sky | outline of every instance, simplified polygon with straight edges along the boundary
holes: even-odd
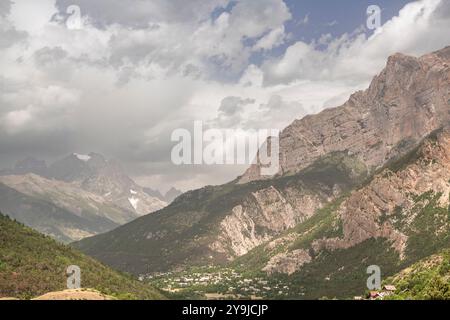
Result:
[[[10,167],[18,160],[30,155],[50,162],[71,153],[97,152],[121,161],[130,175],[143,185],[164,191],[174,186],[184,191],[204,186],[225,183],[243,173],[247,165],[173,165],[170,152],[176,143],[170,140],[172,132],[179,128],[192,129],[194,121],[203,121],[209,128],[230,129],[283,129],[296,119],[344,103],[353,92],[367,87],[371,80],[385,65],[387,57],[397,52],[418,56],[450,45],[450,0],[373,0],[326,1],[322,0],[75,0],[0,0],[0,168]],[[378,5],[381,9],[381,26],[373,31],[366,27],[368,5]],[[80,14],[78,19],[72,8],[79,8]]]

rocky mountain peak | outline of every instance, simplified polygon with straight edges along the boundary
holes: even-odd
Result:
[[[143,188],[136,184],[127,174],[118,160],[112,159],[110,160],[101,154],[93,152],[88,154],[72,153],[61,159],[53,163],[48,168],[44,161],[37,160],[31,157],[18,162],[13,170],[9,169],[0,171],[0,176],[36,174],[44,178],[71,184],[82,191],[86,191],[104,198],[104,200],[124,209],[138,214],[139,215],[147,214],[162,208],[167,204],[163,197],[155,197],[144,192]]]
[[[321,157],[332,152],[346,152],[351,155],[355,155],[366,164],[370,171],[382,166],[391,159],[400,156],[415,146],[427,135],[446,124],[450,119],[450,46],[439,51],[418,58],[401,54],[396,54],[390,57],[384,70],[374,78],[368,90],[356,92],[340,107],[327,109],[316,115],[311,115],[295,121],[280,134],[280,166],[279,175],[296,173],[305,168]],[[269,178],[260,175],[260,165],[256,164],[250,167],[238,182],[242,183]]]
[[[49,177],[59,180],[70,182],[87,176],[91,173],[89,167],[85,161],[81,160],[79,155],[75,154],[70,154],[64,158],[55,162],[49,166]]]
[[[92,152],[88,154],[89,159],[87,162],[90,167],[96,168],[100,168],[104,167],[108,165],[108,161],[103,155],[96,153]]]

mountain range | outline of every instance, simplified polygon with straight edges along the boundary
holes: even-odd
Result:
[[[9,215],[41,232],[50,235],[63,242],[69,242],[111,230],[140,216],[154,212],[166,206],[170,197],[160,197],[146,193],[146,188],[138,185],[126,174],[120,164],[114,160],[109,160],[99,154],[93,153],[82,155],[74,153],[47,166],[45,162],[32,158],[28,158],[18,162],[13,169],[1,170],[0,178],[0,210]]]
[[[367,265],[378,264],[386,275],[393,274],[423,258],[450,246],[450,81],[450,47],[418,58],[397,53],[390,57],[384,70],[374,78],[368,89],[353,94],[345,104],[295,121],[280,134],[280,171],[273,177],[261,177],[259,164],[252,165],[242,176],[225,185],[204,188],[183,194],[167,207],[153,214],[144,216],[106,233],[85,239],[75,244],[77,248],[113,267],[137,274],[186,270],[195,266],[217,265],[230,266],[241,272],[262,275],[294,284],[295,289],[285,294],[290,298],[348,297],[364,290]]]

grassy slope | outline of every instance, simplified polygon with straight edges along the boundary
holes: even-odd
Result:
[[[96,289],[106,294],[125,299],[160,299],[164,298],[160,292],[149,286],[142,284],[131,277],[117,272],[67,246],[60,244],[53,240],[0,214],[0,297],[15,297],[27,299],[49,292],[62,290],[66,289],[66,279],[65,270],[70,265],[78,265],[81,269],[82,287]]]

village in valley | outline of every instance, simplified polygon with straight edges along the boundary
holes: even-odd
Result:
[[[263,273],[256,275],[251,275],[239,272],[234,269],[221,267],[210,266],[208,267],[198,267],[183,271],[158,273],[139,276],[140,281],[147,282],[174,298],[185,298],[214,300],[237,299],[249,299],[253,300],[266,299],[290,299],[294,291],[297,296],[299,295],[298,288],[291,288],[286,282],[279,279],[267,278]],[[387,298],[395,293],[396,287],[392,285],[384,285],[380,290],[374,291],[368,291],[364,294],[359,296],[349,297],[349,299],[358,300],[382,300]],[[300,296],[305,294],[300,292]]]
[[[206,267],[197,267],[182,271],[158,273],[139,276],[140,281],[147,282],[174,298],[185,298],[214,300],[237,299],[249,299],[253,300],[266,299],[290,299],[295,291],[296,297],[304,295],[298,288],[293,288],[284,281],[273,277],[269,278],[263,273],[255,275],[251,275],[239,272],[231,268],[210,266]],[[370,291],[360,296],[354,296],[353,300],[381,300],[387,298],[397,291],[394,285],[384,285],[379,291]]]
[[[175,296],[186,296],[213,300],[222,299],[250,299],[255,300],[267,298],[279,298],[287,297],[290,292],[290,287],[280,281],[266,278],[263,274],[255,276],[249,276],[238,272],[231,268],[224,268],[211,266],[194,268],[187,271],[159,273],[139,277],[141,281],[147,281],[153,285],[166,292]]]

